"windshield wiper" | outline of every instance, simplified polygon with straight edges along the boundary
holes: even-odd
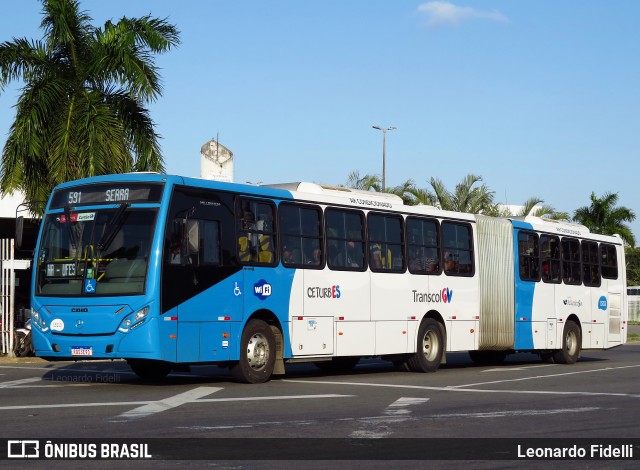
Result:
[[[66,225],[68,233],[70,244],[77,249],[79,245],[79,241],[77,235],[73,229],[72,225],[71,216],[71,211],[70,206],[66,205],[64,207],[64,212],[66,221]]]
[[[124,220],[124,215],[125,211],[129,205],[128,203],[122,203],[110,219],[106,225],[105,230],[102,237],[97,246],[99,251],[105,251],[113,241],[116,235],[121,227]]]

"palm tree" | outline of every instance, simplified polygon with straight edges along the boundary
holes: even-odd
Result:
[[[416,201],[416,187],[415,183],[413,179],[410,179],[397,186],[390,188],[386,188],[386,193],[394,194],[400,197],[405,205],[415,205],[419,202]]]
[[[21,80],[24,84],[16,106],[16,115],[3,150],[0,172],[0,192],[4,194],[19,189],[24,191],[28,200],[42,200],[47,198],[53,186],[61,182],[93,175],[131,171],[164,171],[158,140],[146,104],[156,99],[161,93],[159,75],[151,54],[164,52],[179,44],[179,31],[164,19],[124,17],[115,23],[108,20],[102,28],[92,26],[90,17],[81,10],[77,0],[43,0],[43,17],[41,24],[44,34],[43,40],[16,39],[0,44],[0,92],[9,82]]]
[[[623,222],[632,222],[635,218],[635,213],[630,209],[624,206],[616,207],[618,199],[618,194],[608,192],[598,199],[593,191],[590,196],[591,202],[590,206],[579,207],[574,213],[573,220],[586,226],[593,232],[608,235],[619,234],[627,246],[635,246],[635,239],[631,229]]]
[[[354,170],[349,174],[346,186],[350,188],[355,189],[367,191],[372,191],[381,192],[381,178],[377,175],[371,175],[367,174],[361,177],[358,170]]]
[[[434,192],[436,205],[442,209],[460,212],[473,213],[481,213],[486,214],[495,212],[495,205],[493,202],[494,192],[485,184],[473,186],[482,181],[482,177],[468,173],[456,186],[453,192],[447,190],[442,181],[436,178],[432,177],[429,182]]]
[[[514,212],[508,208],[500,211],[498,215],[505,217],[523,217],[529,215],[556,220],[566,220],[570,218],[568,213],[557,211],[553,206],[546,204],[542,204],[545,200],[534,196],[525,201],[520,210]]]

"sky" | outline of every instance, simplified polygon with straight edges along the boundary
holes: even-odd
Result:
[[[556,209],[572,214],[576,208],[590,204],[590,194],[619,193],[619,204],[634,210],[638,219],[630,225],[640,245],[640,32],[640,0],[456,0],[450,1],[366,0],[272,0],[268,1],[172,0],[81,0],[81,5],[100,27],[106,20],[148,15],[165,18],[181,31],[181,46],[155,58],[163,79],[163,96],[149,106],[159,134],[167,173],[200,176],[200,146],[215,136],[234,153],[235,182],[269,183],[303,181],[342,185],[354,169],[362,174],[382,174],[382,133],[371,126],[396,127],[386,137],[386,184],[394,187],[412,178],[419,187],[427,187],[430,177],[440,178],[450,190],[467,174],[478,174],[495,194],[495,202],[518,205],[534,195]],[[21,37],[40,38],[41,4],[35,0],[1,0],[0,42]],[[20,86],[19,82],[0,93],[0,146],[5,143]]]

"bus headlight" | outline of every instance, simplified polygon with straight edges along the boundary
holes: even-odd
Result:
[[[143,308],[138,311],[131,317],[125,319],[119,328],[119,332],[126,333],[141,325],[144,321],[149,312],[149,306]]]
[[[47,323],[45,317],[44,319],[44,315],[40,315],[38,311],[33,308],[31,308],[31,317],[32,321],[31,324],[34,325],[44,331],[48,330],[47,329],[46,327]]]
[[[149,307],[147,306],[135,313],[134,318],[134,323],[136,323],[141,320],[145,318],[148,314],[149,310]]]

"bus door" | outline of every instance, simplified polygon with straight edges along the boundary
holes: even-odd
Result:
[[[626,334],[624,330],[628,320],[628,311],[625,293],[626,281],[624,254],[622,247],[609,244],[601,243],[599,247],[599,258],[602,281],[602,294],[596,299],[597,315],[604,318],[605,330],[608,330],[607,341],[602,347],[611,347],[624,343]]]
[[[175,343],[177,362],[187,362],[229,360],[232,343],[231,339],[234,326],[240,323],[243,317],[243,285],[241,269],[236,259],[236,245],[234,233],[233,200],[230,195],[196,188],[179,187],[174,190],[168,215],[165,234],[162,275],[162,299],[163,323],[169,325],[175,322],[167,319],[176,318],[177,330]]]
[[[540,279],[541,281],[536,285],[534,303],[534,316],[542,322],[546,319],[546,345],[540,347],[546,349],[556,349],[560,347],[561,332],[558,332],[558,319],[556,309],[556,301],[557,291],[562,281],[561,272],[560,242],[559,237],[545,234],[541,234],[539,238]]]

